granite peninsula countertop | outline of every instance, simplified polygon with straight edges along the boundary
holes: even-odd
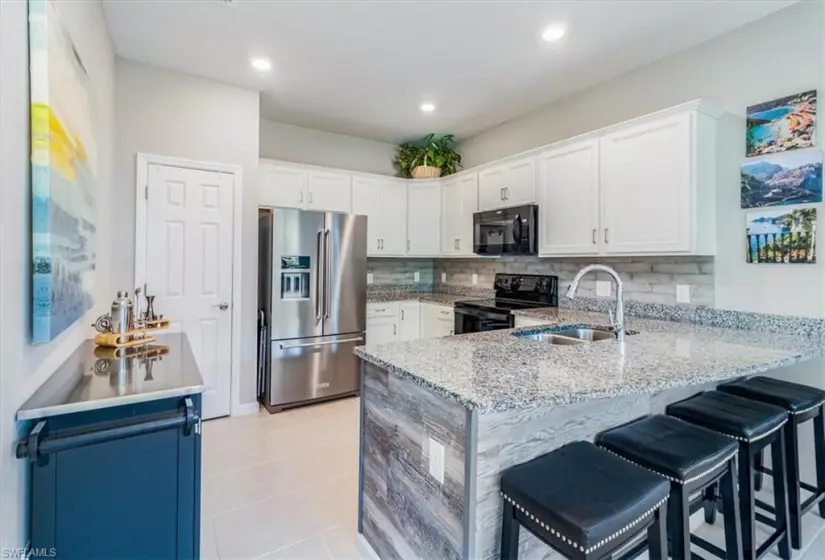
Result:
[[[111,348],[96,348],[93,340],[86,340],[17,411],[16,420],[30,420],[59,415],[202,393],[204,389],[201,374],[187,336],[179,333],[158,336],[156,342],[146,346],[140,356],[128,358],[115,358]]]
[[[548,321],[548,325],[494,331],[406,342],[363,346],[355,349],[356,355],[468,408],[484,412],[516,410],[549,405],[558,405],[633,394],[654,393],[667,389],[713,382],[766,371],[825,355],[825,338],[730,329],[656,320],[628,318],[626,328],[640,333],[626,336],[624,345],[612,340],[568,346],[561,346],[521,339],[511,335],[575,325],[607,325],[609,320],[605,314],[557,308],[534,314]]]
[[[367,292],[367,303],[406,301],[411,301],[411,300],[448,306],[453,306],[456,301],[466,301],[476,299],[485,299],[480,296],[457,295],[451,294],[431,292],[425,292],[419,293],[415,292],[395,291],[389,291],[385,292]]]

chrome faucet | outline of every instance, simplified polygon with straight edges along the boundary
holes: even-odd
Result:
[[[616,301],[615,316],[611,315],[611,321],[616,338],[619,342],[623,342],[625,338],[625,334],[623,312],[623,283],[617,272],[612,268],[604,265],[596,264],[591,264],[581,269],[574,278],[567,292],[567,297],[574,299],[582,277],[589,272],[594,271],[600,271],[609,274],[612,278],[616,287]]]

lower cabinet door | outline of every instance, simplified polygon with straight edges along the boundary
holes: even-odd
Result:
[[[398,317],[399,321],[398,336],[398,341],[406,341],[417,340],[421,338],[420,327],[420,305],[418,301],[412,302],[403,302],[399,304],[399,313]]]
[[[398,340],[398,322],[396,317],[378,317],[374,318],[368,318],[367,323],[367,344],[379,344],[383,343],[394,342]]]

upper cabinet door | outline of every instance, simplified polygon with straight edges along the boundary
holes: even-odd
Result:
[[[457,181],[453,180],[447,180],[442,186],[441,244],[441,255],[456,255],[458,252],[458,223],[461,217],[461,190]]]
[[[599,172],[598,139],[592,139],[545,152],[538,157],[539,183],[538,192],[539,214],[539,251],[541,256],[552,256],[562,254],[581,254],[598,253],[600,248],[599,223]]]
[[[633,253],[687,251],[691,250],[691,229],[690,225],[692,194],[691,114],[683,114],[625,126],[600,138],[600,171],[602,195],[602,233],[603,253]]]
[[[307,200],[305,193],[307,174],[303,169],[277,165],[271,165],[261,164],[259,168],[260,177],[259,204],[263,206],[286,207],[302,209],[306,208]]]
[[[504,207],[508,205],[504,197],[505,169],[503,166],[499,166],[481,171],[478,175],[478,203],[479,211],[484,211]]]
[[[407,187],[407,237],[408,241],[407,254],[422,256],[438,256],[440,252],[441,202],[441,187],[439,181],[428,181],[424,182],[410,182]]]
[[[367,216],[368,221],[367,230],[368,243],[367,250],[368,256],[381,256],[381,241],[382,195],[386,186],[386,181],[376,178],[355,176],[352,182],[352,210],[354,214]]]
[[[312,210],[348,213],[352,212],[352,178],[349,174],[329,172],[309,171],[307,181],[307,191],[306,196],[308,209]]]
[[[385,256],[405,256],[407,251],[407,186],[405,181],[390,180],[383,184],[380,210],[381,218],[381,254]]]
[[[455,229],[453,231],[457,238],[457,255],[467,256],[474,255],[473,250],[473,239],[474,235],[473,214],[478,212],[478,176],[474,174],[468,176],[464,176],[459,179],[456,187],[460,193],[460,209],[456,217]]]
[[[536,163],[534,158],[529,158],[509,163],[506,165],[504,181],[502,185],[504,189],[505,206],[510,207],[536,203]]]

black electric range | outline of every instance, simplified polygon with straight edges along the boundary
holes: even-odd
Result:
[[[514,323],[513,310],[558,306],[558,277],[545,275],[511,274],[496,274],[494,283],[495,295],[494,299],[459,301],[455,303],[455,334],[460,334],[511,328]]]

